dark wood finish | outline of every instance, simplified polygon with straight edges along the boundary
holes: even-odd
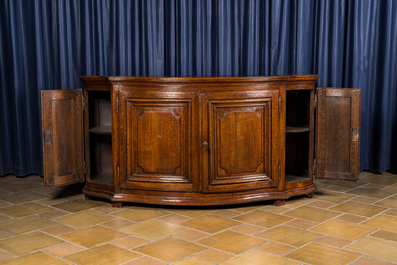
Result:
[[[63,185],[85,181],[84,162],[84,142],[83,119],[83,105],[84,99],[81,89],[71,89],[69,90],[47,90],[41,92],[42,110],[43,153],[44,169],[44,180],[46,186],[56,186]]]
[[[340,179],[357,180],[359,172],[360,132],[360,118],[361,96],[361,90],[357,89],[327,88],[317,88],[318,104],[317,118],[316,149],[317,172],[316,175],[319,178],[327,178]]]
[[[63,135],[75,142],[79,147],[66,142],[46,151],[45,160],[46,171],[56,176],[61,171],[76,172],[72,174],[77,180],[86,173],[86,185],[83,191],[87,198],[99,197],[111,200],[114,207],[122,207],[124,202],[176,205],[223,205],[275,199],[275,205],[283,205],[289,197],[301,195],[313,196],[316,187],[313,183],[315,150],[314,127],[315,100],[314,85],[318,76],[301,76],[206,78],[99,77],[82,77],[85,94],[80,105],[68,95],[62,96],[62,102],[52,95],[52,105],[61,104],[59,110],[52,107],[53,114],[48,117],[49,110],[43,111],[43,124],[48,128],[62,128],[62,133],[56,131],[57,139]],[[354,151],[359,141],[358,127],[350,128]],[[66,154],[72,154],[64,161],[54,159],[55,154],[63,153],[62,148],[67,149]],[[70,176],[62,181],[52,180],[53,185],[76,181]],[[65,117],[80,121],[79,125],[72,125]],[[358,161],[353,155],[354,162],[351,167],[358,168]],[[44,147],[52,142],[45,136]],[[328,110],[341,107],[328,104]],[[334,112],[330,117],[335,120],[338,114]],[[47,129],[43,129],[43,135],[50,134]],[[43,102],[48,100],[43,93]],[[319,112],[326,112],[319,106]],[[83,97],[79,91],[77,97]],[[75,115],[80,110],[83,114]],[[78,127],[80,132],[74,132]]]
[[[194,159],[197,153],[197,131],[192,129],[197,126],[197,118],[193,118],[197,113],[197,96],[189,92],[144,92],[129,90],[119,90],[119,118],[120,122],[119,131],[120,140],[126,144],[120,146],[120,156],[122,160],[120,167],[120,187],[128,189],[160,190],[177,191],[196,191],[198,187],[198,178],[193,177]]]
[[[208,142],[208,148],[202,147],[202,156],[209,156],[202,165],[203,173],[203,192],[233,192],[241,190],[252,190],[267,187],[278,187],[278,181],[277,170],[280,163],[278,155],[280,146],[276,144],[280,142],[279,136],[280,132],[279,91],[268,88],[263,91],[247,92],[209,93],[203,96],[202,103],[203,117],[202,121],[206,126],[202,130],[201,142]]]

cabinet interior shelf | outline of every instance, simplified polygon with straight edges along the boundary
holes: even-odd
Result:
[[[309,126],[302,126],[298,127],[294,126],[286,126],[286,133],[296,133],[309,132]]]
[[[285,179],[286,183],[295,182],[299,182],[303,181],[308,180],[310,179],[307,173],[306,173],[302,175],[297,175],[285,174]]]
[[[97,127],[90,128],[89,131],[90,133],[99,134],[111,134],[111,126],[95,126]]]

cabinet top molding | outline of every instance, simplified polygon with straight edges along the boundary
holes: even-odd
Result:
[[[293,82],[297,81],[302,82],[314,82],[318,80],[318,75],[287,75],[285,76],[261,76],[239,77],[143,77],[121,76],[80,76],[80,79],[85,83],[117,84],[136,83],[136,82],[143,83],[187,83],[237,83],[242,82],[246,83],[281,82]]]
[[[264,89],[264,85],[269,90],[279,89],[282,85],[288,90],[292,90],[313,89],[319,75],[290,75],[286,76],[263,76],[241,77],[137,77],[115,76],[80,76],[86,90],[101,90],[108,91],[118,87],[125,89],[139,89],[147,90],[158,89],[177,92],[183,91],[198,92],[225,91],[234,91],[232,90],[246,91],[250,90],[252,91]]]

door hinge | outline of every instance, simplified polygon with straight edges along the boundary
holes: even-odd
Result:
[[[281,104],[282,102],[281,97],[279,94],[278,101],[279,113],[281,113]]]
[[[84,111],[85,107],[85,98],[83,93],[82,95],[82,99],[81,97],[82,104],[82,108]]]
[[[120,181],[120,169],[118,165],[117,167],[117,179],[119,183]]]
[[[116,113],[119,113],[119,97],[117,94],[116,101]]]
[[[318,99],[318,95],[316,93],[314,96],[314,108],[318,107],[317,106]]]
[[[316,163],[316,159],[315,158],[313,162],[313,166],[312,173],[314,177],[315,175],[317,166]]]

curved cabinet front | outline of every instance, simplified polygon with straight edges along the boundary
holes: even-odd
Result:
[[[294,88],[312,90],[318,76],[280,76],[274,77],[199,78],[152,78],[130,77],[81,77],[84,84],[83,110],[82,119],[85,151],[84,161],[81,161],[86,182],[84,192],[87,197],[102,197],[111,200],[114,206],[121,206],[125,202],[177,205],[218,205],[242,203],[264,200],[276,200],[276,205],[282,204],[285,199],[296,195],[311,194],[316,190],[311,177],[286,189],[285,171],[286,91]]]

